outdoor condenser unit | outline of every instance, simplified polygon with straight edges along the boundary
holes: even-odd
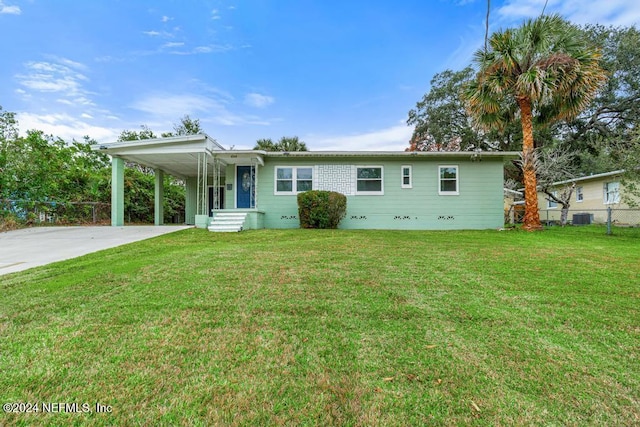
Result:
[[[573,214],[572,224],[575,225],[586,225],[591,224],[591,214],[587,213],[579,213],[577,214]]]

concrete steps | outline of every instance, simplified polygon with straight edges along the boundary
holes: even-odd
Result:
[[[231,212],[220,212],[215,215],[211,223],[208,228],[209,231],[214,232],[239,232],[243,230],[244,224],[248,213],[238,212],[239,213]]]

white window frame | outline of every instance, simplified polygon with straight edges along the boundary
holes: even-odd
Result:
[[[558,206],[558,202],[555,201],[550,198],[547,198],[547,209],[556,209]],[[555,196],[557,196],[557,191],[553,191],[552,194]]]
[[[401,188],[405,189],[406,188],[412,188],[412,165],[402,165],[401,168]],[[404,173],[406,168],[408,171],[408,175],[406,176],[405,175]],[[407,177],[408,177],[408,183],[405,183],[405,177]]]
[[[279,165],[275,165],[274,168],[274,195],[296,195],[302,192],[309,191],[309,190],[297,191],[298,173],[298,169],[311,169],[311,176],[312,186],[311,190],[315,188],[315,166],[299,166]],[[283,180],[278,180],[278,169],[292,169],[292,191],[278,191],[278,181],[285,181]]]
[[[384,167],[381,165],[355,165],[354,169],[355,191],[355,195],[384,195]],[[381,187],[380,191],[358,191],[358,181],[361,179],[358,179],[358,169],[366,169],[369,168],[375,168],[380,169],[381,173],[381,177],[379,179],[381,183]]]
[[[583,187],[581,186],[577,186],[576,189],[576,202],[580,203],[584,201],[584,194]]]
[[[438,194],[446,196],[451,195],[459,195],[460,183],[460,169],[458,165],[439,165],[437,169]],[[447,168],[456,168],[456,176],[455,180],[456,186],[456,191],[442,191],[442,182],[441,173],[442,169],[446,169]]]
[[[604,183],[603,192],[603,204],[615,204],[620,202],[620,181],[612,181]],[[615,187],[615,190],[609,190],[609,186]],[[610,195],[613,197],[610,199]]]

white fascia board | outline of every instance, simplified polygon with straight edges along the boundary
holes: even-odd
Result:
[[[609,172],[592,175],[580,177],[572,179],[565,180],[552,183],[552,186],[567,184],[571,183],[584,181],[608,177],[620,175],[624,173],[624,170],[617,170],[615,171]]]
[[[468,151],[446,152],[420,152],[390,151],[297,151],[293,152],[266,152],[265,157],[388,157],[411,158],[419,157],[448,158],[481,158],[485,157],[510,158],[517,158],[520,152],[484,152]]]
[[[226,150],[222,152],[217,151],[210,154],[226,163],[237,163],[237,159],[246,159],[255,160],[260,166],[264,166],[264,157],[266,153],[265,151],[257,150]]]
[[[127,141],[121,141],[91,145],[92,150],[96,151],[105,150],[107,153],[112,150],[117,150],[136,147],[147,147],[180,146],[190,144],[195,144],[194,148],[199,149],[196,151],[203,151],[207,150],[214,151],[228,151],[212,138],[205,134],[199,134],[197,135],[189,135],[161,138]],[[198,146],[197,142],[202,142],[202,146]]]

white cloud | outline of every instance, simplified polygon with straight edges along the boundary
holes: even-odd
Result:
[[[26,112],[17,113],[17,118],[20,124],[20,129],[24,131],[35,129],[40,130],[47,134],[51,134],[64,140],[69,141],[73,139],[82,140],[87,135],[98,141],[114,141],[118,138],[120,131],[116,129],[93,125],[88,122],[67,114],[44,114],[40,115]],[[85,119],[89,119],[90,115],[84,114],[81,117]]]
[[[83,87],[83,83],[89,79],[77,70],[86,68],[82,64],[62,58],[55,61],[57,62],[48,62],[44,61],[38,62],[34,61],[24,64],[27,73],[15,75],[20,85],[27,89],[38,92],[61,93],[68,97],[85,97],[88,93]]]
[[[167,43],[166,43],[161,47],[166,48],[172,48],[181,47],[185,45],[185,43],[183,42],[169,42]]]
[[[66,105],[71,106],[83,106],[88,107],[86,106],[93,107],[97,105],[94,102],[88,98],[82,96],[78,96],[80,97],[67,99],[68,98],[62,98],[56,99],[56,102]]]
[[[194,53],[209,53],[213,52],[213,48],[210,46],[199,46],[194,49]]]
[[[149,120],[144,120],[148,122],[153,121],[162,126],[174,122],[185,115],[200,119],[201,121],[225,126],[258,125],[269,125],[270,121],[254,115],[237,113],[233,112],[229,109],[229,99],[223,96],[216,96],[212,92],[211,97],[199,94],[188,94],[152,93],[132,103],[130,108],[147,113]]]
[[[166,16],[162,16],[161,21],[161,22],[165,23],[173,19],[173,18]]]
[[[66,66],[72,68],[80,70],[87,70],[88,68],[87,66],[79,62],[71,60],[67,58],[57,57],[52,57],[52,60],[54,60],[61,64]]]
[[[396,125],[386,128],[358,134],[327,137],[315,136],[307,136],[303,139],[313,151],[321,150],[338,151],[402,151],[409,146],[409,141],[414,130],[402,121],[401,124]]]
[[[259,108],[263,108],[275,102],[275,100],[273,97],[256,93],[250,93],[245,96],[245,104],[254,107]]]
[[[137,110],[152,114],[166,117],[174,119],[188,114],[189,115],[200,112],[206,112],[216,107],[218,103],[212,99],[201,95],[181,94],[177,95],[162,93],[155,93],[147,96],[133,103],[131,107]]]
[[[213,9],[211,12],[211,19],[213,20],[217,20],[221,19],[221,15],[220,17],[219,12],[217,9]]]
[[[575,24],[596,24],[620,26],[628,26],[640,24],[640,2],[636,0],[614,0],[598,1],[592,0],[588,1],[582,0],[549,0],[545,10],[545,14],[558,13]],[[501,19],[514,21],[539,16],[545,5],[545,0],[509,0],[497,10],[497,14]]]
[[[19,6],[9,5],[5,5],[4,2],[0,1],[0,14],[8,14],[19,15],[21,14],[21,10]]]

